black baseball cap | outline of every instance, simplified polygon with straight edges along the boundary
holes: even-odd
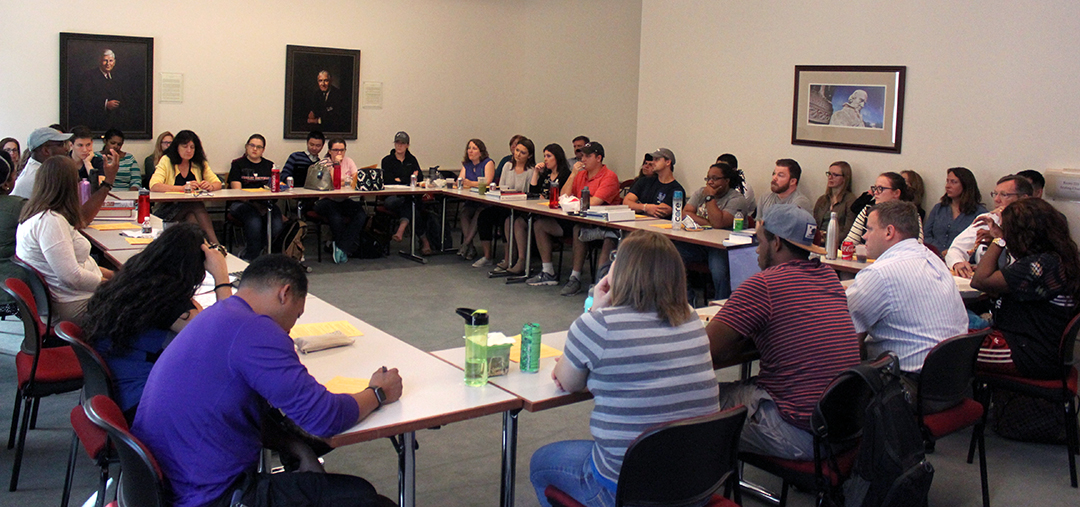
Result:
[[[604,147],[598,142],[593,141],[584,145],[582,149],[582,154],[595,154],[604,157],[605,155]]]

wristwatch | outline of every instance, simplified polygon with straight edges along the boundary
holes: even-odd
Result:
[[[707,203],[713,200],[714,200],[715,196],[709,195],[708,195],[704,197],[704,202]]]
[[[365,389],[372,390],[375,396],[379,406],[375,409],[381,408],[385,402],[386,398],[385,394],[382,388],[377,386],[370,386]]]
[[[1006,241],[1002,238],[999,237],[994,240],[993,243],[1003,249],[1007,248],[1006,247]]]

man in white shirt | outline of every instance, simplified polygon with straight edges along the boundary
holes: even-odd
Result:
[[[11,194],[26,199],[31,195],[38,170],[43,162],[51,156],[67,154],[70,149],[71,134],[66,134],[48,127],[44,127],[32,131],[27,143],[31,156],[15,182]]]
[[[976,217],[972,224],[954,238],[944,257],[946,264],[956,276],[971,278],[974,272],[974,265],[977,264],[988,244],[994,239],[987,224],[990,221],[1000,226],[1001,212],[1005,207],[1021,198],[1033,195],[1033,188],[1030,180],[1018,175],[1008,175],[1000,179],[991,195],[994,201],[995,210]]]
[[[776,204],[792,204],[809,212],[813,212],[813,206],[810,199],[797,190],[801,177],[801,166],[794,159],[778,159],[775,165],[770,186],[771,193],[763,196],[757,207],[757,216],[763,216],[769,207]]]
[[[857,274],[854,282],[847,290],[849,311],[867,358],[874,358],[886,351],[895,352],[900,359],[901,370],[908,373],[918,373],[928,352],[938,343],[948,338],[966,333],[968,321],[964,305],[954,280],[945,265],[934,253],[918,242],[919,218],[914,204],[902,201],[890,201],[876,205],[868,215],[865,237],[868,256],[877,260]]]

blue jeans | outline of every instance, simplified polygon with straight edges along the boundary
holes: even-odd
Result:
[[[554,486],[588,507],[610,507],[615,505],[615,493],[603,486],[596,477],[591,458],[594,442],[590,440],[569,440],[547,444],[536,451],[531,458],[530,467],[530,479],[536,491],[540,504],[545,507],[551,507],[543,493],[548,485]]]
[[[353,256],[359,248],[361,235],[366,224],[367,218],[366,212],[362,203],[347,198],[339,201],[324,197],[315,203],[314,211],[324,218],[330,227],[333,238],[338,248],[344,251],[346,255]]]
[[[243,260],[251,261],[257,257],[266,246],[266,230],[264,218],[259,212],[266,209],[266,201],[241,201],[231,203],[229,213],[243,224],[245,243],[245,250],[240,256]],[[281,211],[276,205],[272,205],[271,215],[272,219],[271,226],[272,236],[276,237],[283,228]]]
[[[675,245],[685,263],[698,262],[707,262],[712,277],[715,293],[713,299],[728,299],[731,293],[730,282],[730,269],[726,250],[706,247],[699,245],[676,241]]]

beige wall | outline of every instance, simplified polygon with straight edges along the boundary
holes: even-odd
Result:
[[[192,129],[201,136],[215,171],[226,172],[231,159],[241,155],[246,136],[257,131],[268,137],[267,157],[282,164],[291,151],[303,149],[303,142],[281,139],[286,44],[361,49],[361,80],[384,82],[384,109],[360,109],[358,140],[349,144],[349,155],[362,165],[375,163],[392,148],[393,133],[404,128],[412,137],[412,149],[423,165],[459,165],[467,138],[483,138],[496,159],[507,153],[506,142],[513,133],[528,135],[541,146],[553,141],[568,147],[573,136],[584,133],[605,142],[612,167],[632,167],[636,130],[640,2],[609,0],[587,2],[510,0],[329,0],[324,2],[199,0],[176,3],[117,0],[108,2],[3,0],[4,29],[0,31],[0,60],[10,72],[0,70],[0,137],[13,136],[24,141],[32,129],[58,121],[58,35],[59,31],[155,37],[155,71],[184,73],[184,103],[154,105],[154,131]],[[152,148],[149,141],[132,141],[125,147],[141,160]]]
[[[641,76],[639,88],[637,154],[663,144],[676,152],[681,177],[698,186],[709,164],[723,151],[735,152],[759,194],[766,190],[775,159],[785,157],[797,159],[804,169],[804,191],[815,198],[824,191],[827,164],[842,159],[853,164],[857,189],[868,187],[879,172],[914,169],[927,179],[927,210],[943,192],[945,168],[963,164],[976,172],[986,202],[998,176],[1028,168],[1080,167],[1080,3],[1066,0],[1013,2],[865,1],[686,1],[644,0],[642,11]],[[794,65],[907,65],[907,85],[902,154],[885,154],[790,145]]]

